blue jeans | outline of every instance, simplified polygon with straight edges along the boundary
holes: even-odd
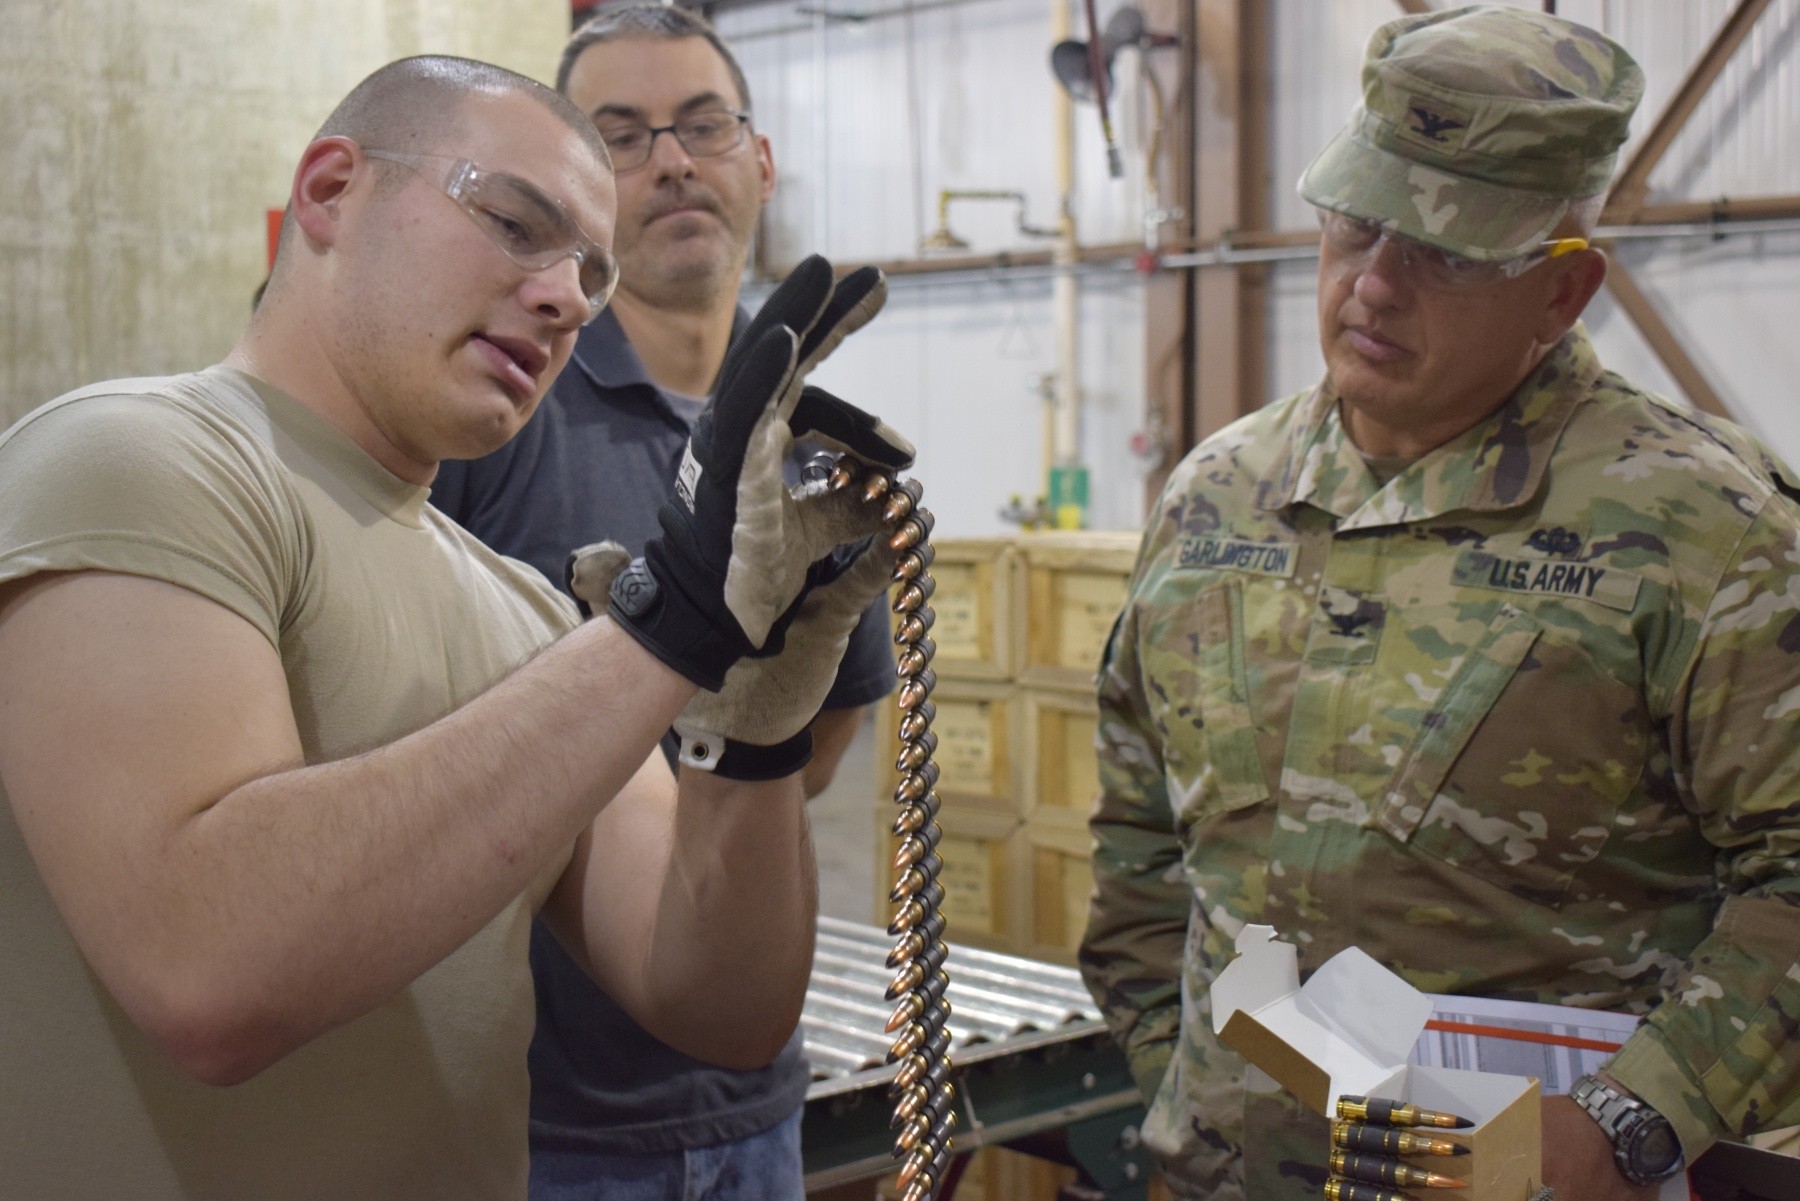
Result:
[[[530,1201],[801,1201],[803,1195],[800,1144],[801,1114],[798,1110],[774,1128],[739,1141],[706,1148],[645,1155],[598,1154],[532,1151],[529,1188]]]

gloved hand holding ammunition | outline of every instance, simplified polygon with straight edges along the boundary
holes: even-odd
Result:
[[[777,654],[741,659],[728,673],[719,693],[698,692],[673,724],[681,740],[681,763],[738,779],[769,779],[789,775],[803,767],[811,755],[810,727],[833,683],[851,635],[866,609],[887,590],[898,555],[882,531],[865,546],[840,555],[819,574],[827,577],[805,592]],[[870,533],[882,528],[881,505],[863,500],[861,480],[832,492],[823,483],[806,485],[796,492],[798,509],[826,526],[873,526]]]
[[[708,690],[719,690],[730,667],[747,654],[776,652],[805,592],[829,574],[821,561],[844,541],[855,541],[874,531],[880,506],[850,512],[839,501],[824,507],[788,494],[781,468],[797,432],[810,432],[864,462],[894,471],[911,463],[912,446],[882,423],[823,392],[802,389],[806,373],[879,310],[885,298],[885,283],[877,270],[863,269],[834,284],[828,261],[812,255],[775,290],[726,359],[712,401],[696,423],[678,473],[676,494],[658,513],[662,532],[612,583],[610,615],[663,662]]]
[[[804,539],[838,548],[814,564],[800,601],[783,619],[785,627],[779,651],[742,659],[727,672],[721,691],[698,693],[673,724],[681,740],[681,762],[733,778],[773,780],[804,768],[811,752],[809,728],[832,685],[850,637],[866,609],[887,590],[901,551],[889,538],[882,505],[863,498],[864,483],[851,468],[852,484],[834,490],[818,480],[792,492],[795,522],[810,532]],[[602,542],[576,550],[569,561],[570,590],[590,608],[602,604],[630,556],[618,543]],[[858,411],[821,393],[824,398],[855,415]],[[854,544],[848,541],[870,531],[877,535]],[[886,476],[878,467],[869,476]]]

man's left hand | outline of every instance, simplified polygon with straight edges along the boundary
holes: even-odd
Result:
[[[1545,1096],[1541,1108],[1543,1182],[1554,1189],[1556,1201],[1653,1201],[1660,1193],[1660,1185],[1635,1186],[1620,1173],[1614,1159],[1612,1143],[1592,1117],[1569,1096]]]

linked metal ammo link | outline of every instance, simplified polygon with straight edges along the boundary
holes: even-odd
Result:
[[[878,474],[861,479],[854,464],[841,459],[829,478],[833,490],[859,484],[866,501],[884,500],[884,518],[895,528],[887,545],[901,555],[893,571],[899,680],[900,744],[896,766],[901,775],[894,798],[899,810],[892,829],[901,840],[892,862],[897,879],[889,898],[898,907],[888,932],[898,939],[886,962],[897,972],[885,995],[897,1004],[885,1029],[896,1036],[886,1058],[897,1067],[890,1094],[896,1104],[890,1124],[897,1132],[893,1155],[903,1161],[897,1180],[905,1201],[929,1201],[943,1182],[952,1154],[956,1091],[950,1075],[946,954],[938,846],[942,832],[935,819],[941,801],[934,788],[940,774],[933,757],[938,741],[930,727],[936,711],[930,698],[937,679],[930,666],[936,648],[930,634],[935,615],[929,603],[936,583],[930,573],[932,514],[920,505],[922,485]]]

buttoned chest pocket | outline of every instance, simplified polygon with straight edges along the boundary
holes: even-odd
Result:
[[[1237,580],[1228,580],[1196,596],[1192,603],[1152,625],[1145,646],[1147,676],[1155,681],[1154,712],[1163,740],[1165,781],[1177,821],[1186,826],[1208,816],[1252,806],[1268,799],[1270,790],[1258,749],[1248,670],[1243,589]]]
[[[1391,776],[1379,813],[1380,825],[1412,847],[1536,904],[1558,907],[1585,864],[1596,858],[1614,833],[1621,807],[1642,775],[1650,741],[1650,723],[1636,688],[1605,675],[1580,645],[1542,627],[1533,616],[1508,606],[1461,662]]]

